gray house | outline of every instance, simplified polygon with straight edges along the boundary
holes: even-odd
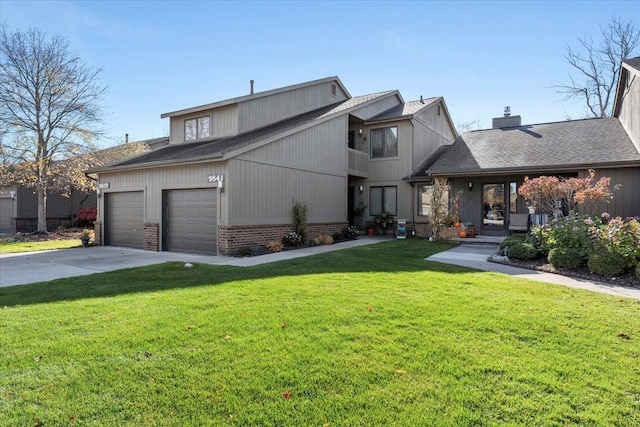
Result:
[[[612,186],[620,186],[611,205],[606,208],[611,215],[624,217],[640,216],[640,57],[622,63],[613,117],[578,120],[521,126],[521,117],[507,115],[494,119],[493,129],[467,132],[458,137],[454,144],[426,159],[407,179],[415,184],[427,189],[435,175],[448,178],[453,194],[463,191],[460,201],[460,216],[463,222],[470,222],[479,227],[482,234],[503,235],[507,233],[510,215],[516,213],[528,213],[524,200],[518,194],[518,189],[526,177],[532,178],[543,175],[570,177],[587,177],[589,168],[597,171],[597,177],[610,176]]]
[[[403,178],[442,146],[452,144],[457,135],[443,99],[439,97],[406,102],[396,90],[352,97],[338,77],[331,77],[253,94],[253,83],[249,95],[167,113],[161,116],[170,120],[170,142],[168,146],[110,166],[93,169],[99,181],[96,239],[104,245],[128,246],[157,251],[162,250],[230,254],[243,247],[255,247],[277,239],[292,230],[292,208],[297,201],[307,205],[310,235],[331,234],[350,224],[372,224],[376,216],[383,213],[418,222],[415,186]]]

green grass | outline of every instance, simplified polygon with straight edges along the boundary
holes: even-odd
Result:
[[[209,425],[320,426],[422,426],[546,425],[640,426],[640,302],[424,261],[424,257],[451,246],[410,239],[379,244],[250,268],[198,265],[188,270],[177,262],[0,290],[0,364],[0,424],[15,426],[205,426]]]
[[[66,249],[70,248],[81,247],[82,245],[79,239],[71,239],[69,240],[57,240],[34,242],[12,242],[0,241],[0,254],[7,254],[25,252],[29,252],[49,250]]]

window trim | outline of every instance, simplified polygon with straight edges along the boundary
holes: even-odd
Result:
[[[395,126],[388,126],[370,129],[369,134],[370,144],[369,151],[371,159],[384,159],[399,158],[399,128],[396,124]],[[396,139],[396,154],[392,156],[387,156],[386,153],[387,152],[386,147],[387,147],[386,140],[386,133],[383,131],[386,129],[392,129],[394,128],[396,129],[395,133]],[[374,131],[382,131],[382,146],[385,153],[381,156],[373,156],[373,135]]]
[[[382,185],[380,186],[369,186],[369,215],[374,216],[380,215],[383,213],[387,213],[393,216],[397,216],[398,204],[398,185]],[[376,189],[382,189],[381,212],[376,212],[372,211],[372,205],[373,207],[372,198],[372,192]],[[390,209],[385,210],[386,189],[391,189],[391,188],[395,189],[395,205],[392,212]]]
[[[184,141],[195,141],[200,139],[209,138],[211,135],[211,118],[208,114],[204,116],[195,117],[184,119],[183,126],[183,133]],[[200,126],[199,125],[199,121],[203,119],[208,119],[209,124],[207,129],[208,133],[206,136],[200,136],[199,133]],[[187,138],[187,123],[191,121],[195,121],[195,138]]]

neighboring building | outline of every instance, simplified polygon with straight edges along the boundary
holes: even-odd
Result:
[[[606,209],[611,215],[624,217],[640,216],[640,57],[623,62],[614,109],[614,117],[579,120],[521,126],[520,116],[513,117],[507,112],[503,118],[494,119],[494,129],[465,132],[448,148],[425,160],[408,179],[426,191],[434,176],[448,177],[452,195],[462,191],[460,202],[460,218],[479,227],[482,234],[503,235],[507,233],[510,213],[528,213],[524,200],[517,192],[525,177],[533,178],[543,175],[553,175],[567,177],[587,177],[589,168],[597,171],[596,181],[601,176],[610,176],[612,187],[619,185],[613,201]]]
[[[168,146],[114,165],[91,170],[99,179],[98,217],[95,238],[103,244],[135,247],[157,251],[161,250],[231,254],[243,247],[257,247],[293,231],[293,206],[297,201],[306,204],[310,237],[337,232],[349,224],[363,225],[374,221],[376,215],[386,212],[397,218],[407,219],[410,228],[417,220],[416,188],[404,178],[424,159],[455,140],[457,135],[442,97],[405,102],[397,90],[352,97],[337,76],[253,94],[253,84],[249,95],[164,114],[160,117],[170,118],[170,142]],[[363,218],[357,217],[353,212],[365,206]]]
[[[0,189],[0,234],[14,234],[18,232],[35,232],[37,228],[38,214],[37,194],[35,188],[19,185]],[[47,229],[52,230],[62,225],[71,225],[80,208],[96,207],[97,199],[95,192],[89,192],[73,191],[69,197],[65,196],[60,192],[50,191],[47,197]],[[168,137],[163,137],[140,141],[148,146],[151,150],[159,148],[168,144]]]

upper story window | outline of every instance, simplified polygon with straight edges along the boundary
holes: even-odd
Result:
[[[184,129],[185,141],[195,140],[210,137],[210,118],[207,116],[203,117],[195,118],[185,120]]]
[[[338,96],[337,95],[337,85],[332,83],[331,86],[331,95],[334,97]]]
[[[398,156],[398,127],[386,127],[388,128],[371,129],[371,158],[394,157]]]

